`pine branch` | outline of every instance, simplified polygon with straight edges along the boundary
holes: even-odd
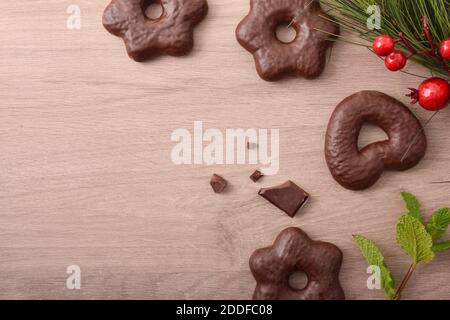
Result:
[[[427,52],[438,47],[441,41],[450,37],[450,0],[321,0],[321,3],[330,8],[330,13],[336,18],[337,22],[346,30],[350,30],[360,38],[367,41],[369,46],[372,41],[378,36],[382,34],[387,34],[394,38],[398,38],[400,32],[406,41],[397,43],[397,46],[406,52],[412,51],[406,44],[407,42],[416,52]],[[430,55],[423,55],[415,54],[411,59],[427,68],[434,75],[442,77],[450,80],[450,74],[446,69],[442,62]],[[367,25],[367,21],[370,16],[366,11],[371,5],[378,5],[381,12],[381,30],[368,30]],[[427,17],[429,30],[429,34],[423,34],[423,17]],[[433,39],[434,48],[428,40],[429,36]],[[448,67],[448,63],[444,62]]]

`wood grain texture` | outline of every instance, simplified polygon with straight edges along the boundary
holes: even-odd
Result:
[[[404,173],[386,173],[374,187],[361,193],[342,189],[330,176],[323,155],[324,135],[329,117],[337,103],[354,92],[366,89],[383,91],[405,102],[406,87],[416,87],[421,79],[406,74],[386,72],[380,61],[365,49],[341,43],[334,47],[331,60],[322,76],[314,82],[292,77],[276,83],[263,82],[256,74],[252,58],[235,40],[234,28],[249,9],[248,0],[209,0],[209,14],[195,31],[195,50],[184,58],[163,57],[140,65],[128,58],[121,40],[108,34],[101,25],[102,12],[108,1],[69,0],[1,1],[0,96],[0,298],[67,299],[77,298],[214,299],[246,299],[251,297],[255,284],[248,267],[248,257],[257,248],[271,244],[277,234],[286,226],[300,226],[314,239],[333,242],[345,252],[341,280],[348,299],[383,298],[382,292],[366,289],[366,265],[351,238],[353,233],[363,233],[378,243],[398,280],[407,269],[410,262],[395,243],[395,224],[404,209],[398,192],[407,190],[420,196],[427,216],[437,207],[450,205],[450,185],[437,185],[430,182],[450,179],[450,136],[447,129],[450,118],[450,110],[444,110],[426,130],[430,147],[425,158],[416,168]],[[194,120],[203,120],[205,128],[280,128],[280,173],[254,184],[248,177],[256,167],[248,165],[210,166],[176,166],[170,161],[172,131],[178,128],[192,129]],[[429,265],[421,265],[406,290],[404,299],[450,299],[450,252],[442,253]],[[304,212],[292,220],[256,194],[259,188],[283,182],[290,178],[312,194],[312,201]],[[80,265],[82,274],[82,289],[73,291],[65,289],[66,267],[72,264]],[[67,6],[78,4],[82,11],[82,30],[66,30]],[[209,178],[214,171],[222,175],[232,184],[229,192],[216,196],[209,187]],[[380,135],[370,127],[361,138],[365,144]],[[431,114],[415,108],[419,118],[423,121]],[[427,74],[423,69],[409,67],[410,71]]]

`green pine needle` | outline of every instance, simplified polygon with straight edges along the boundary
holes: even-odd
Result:
[[[349,30],[357,34],[359,38],[368,41],[368,46],[378,35],[385,34],[397,38],[399,33],[402,32],[411,45],[418,51],[431,50],[430,45],[422,35],[423,29],[423,22],[422,20],[425,15],[428,19],[428,25],[436,47],[445,39],[450,37],[450,0],[321,0],[321,3],[330,9],[329,13],[333,15],[336,19],[338,24],[345,30]],[[411,59],[429,69],[432,75],[439,76],[450,80],[450,73],[444,69],[442,65],[433,58],[425,55],[414,55]],[[381,30],[368,30],[367,25],[367,21],[370,16],[366,11],[370,5],[379,5],[381,13]],[[396,45],[405,52],[409,52],[403,42]]]

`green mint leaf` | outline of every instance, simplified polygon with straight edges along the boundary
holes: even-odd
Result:
[[[432,249],[436,252],[448,250],[450,249],[450,241],[445,241],[447,242],[442,242],[434,243]]]
[[[397,241],[402,248],[412,259],[415,264],[422,262],[430,262],[434,257],[434,253],[432,249],[433,242],[430,234],[426,230],[424,225],[416,218],[410,215],[403,215],[400,219],[397,225]]]
[[[393,276],[384,262],[384,258],[380,251],[374,243],[370,240],[360,235],[354,235],[353,237],[356,243],[360,249],[367,262],[371,266],[377,266],[380,268],[381,278],[381,284],[384,291],[386,295],[389,299],[393,299],[395,292],[395,281]]]
[[[405,203],[407,211],[407,214],[414,217],[420,221],[421,223],[423,220],[420,211],[421,205],[419,201],[415,196],[410,193],[406,192],[402,192],[401,195]]]
[[[433,240],[439,239],[443,237],[450,223],[450,209],[448,208],[443,208],[439,209],[432,215],[431,220],[426,227],[426,228],[428,232],[431,236]]]

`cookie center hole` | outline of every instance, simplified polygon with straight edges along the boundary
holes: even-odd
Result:
[[[300,290],[304,289],[307,285],[308,281],[308,277],[307,276],[304,272],[297,270],[289,277],[289,285],[292,289],[296,290]]]
[[[297,31],[293,26],[288,23],[281,23],[276,27],[275,31],[275,35],[278,40],[283,43],[290,43],[294,41],[297,36]]]
[[[370,124],[364,124],[361,129],[358,140],[358,147],[360,151],[362,149],[371,143],[387,140],[388,138],[387,134],[380,127]]]
[[[164,11],[162,4],[158,2],[148,1],[144,4],[144,12],[146,17],[151,20],[155,20],[159,19],[162,15]]]

